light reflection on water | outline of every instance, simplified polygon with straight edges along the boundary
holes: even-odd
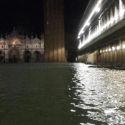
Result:
[[[75,114],[77,116],[81,116],[81,125],[89,125],[93,124],[102,125],[125,125],[125,76],[125,71],[112,70],[100,68],[90,68],[89,66],[82,64],[74,64],[73,68],[76,72],[73,77],[72,80],[73,81],[71,85],[70,86],[71,92],[70,92],[72,100],[71,104],[72,106],[71,112]]]
[[[115,70],[111,70],[103,68],[93,68],[87,65],[80,63],[78,64],[28,64],[0,65],[0,125],[125,125],[125,71]]]

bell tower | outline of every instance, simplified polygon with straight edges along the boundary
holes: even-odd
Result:
[[[65,51],[64,33],[64,1],[62,0],[44,0],[44,32],[45,48],[45,62],[66,62]]]

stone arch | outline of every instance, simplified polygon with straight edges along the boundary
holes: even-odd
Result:
[[[1,49],[0,52],[0,63],[3,63],[5,60],[5,51],[4,53]]]
[[[31,62],[32,55],[30,51],[29,50],[25,50],[27,51],[24,51],[24,62],[28,63]]]
[[[17,63],[20,59],[20,53],[18,48],[14,47],[10,49],[8,53],[9,58],[9,62],[13,63]]]
[[[42,56],[41,52],[39,51],[35,51],[34,54],[34,58],[35,62],[41,62]]]

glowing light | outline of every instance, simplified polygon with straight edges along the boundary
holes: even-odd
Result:
[[[124,50],[125,48],[125,42],[122,47]]]
[[[119,9],[120,13],[119,11],[120,15],[120,18],[124,18],[123,17],[125,13],[125,7],[122,1],[123,0],[119,0]]]
[[[11,44],[13,44],[14,47],[16,43],[15,41]]]
[[[115,22],[117,22],[119,18],[118,16],[119,16],[117,7],[115,7],[115,14],[114,18]]]
[[[109,52],[111,52],[111,48],[109,48]]]
[[[107,30],[116,24],[125,17],[125,7],[122,1],[123,0],[119,0],[119,10],[116,6],[114,10],[114,14],[113,16],[113,12],[111,12],[110,17],[106,22],[103,22],[103,24],[100,24],[100,19],[96,29],[93,32],[89,33],[88,37],[82,41],[83,42],[79,44],[78,49],[82,49],[83,47],[89,43],[94,39]],[[103,0],[98,1],[98,2],[96,6],[90,15],[85,24],[82,28],[80,32],[79,31],[80,36],[82,32],[83,34],[83,30],[85,27],[90,25],[90,20],[94,14],[96,12],[97,12],[98,9],[102,1]]]
[[[108,52],[108,49],[106,49],[106,52]]]
[[[102,2],[102,0],[98,0],[98,1],[92,12],[90,14],[88,18],[85,23],[84,25],[83,23],[83,25],[79,33],[80,36],[83,32],[86,26],[89,26],[87,25],[86,24],[88,24],[88,21],[89,23],[92,17],[93,17],[96,12],[97,14],[97,10],[99,13],[100,10],[98,9],[101,9],[100,6]]]
[[[112,47],[112,51],[115,51],[115,47]]]
[[[117,50],[120,50],[121,48],[121,46],[117,46]]]
[[[97,9],[96,7],[96,13],[99,13],[101,9],[99,6]]]
[[[90,22],[88,22],[84,25],[87,26],[91,25],[90,24]]]
[[[78,36],[77,39],[80,39],[80,36]]]

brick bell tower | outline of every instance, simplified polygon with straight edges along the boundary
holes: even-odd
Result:
[[[65,51],[64,33],[64,1],[62,0],[44,0],[44,32],[45,48],[45,62],[66,62]]]

